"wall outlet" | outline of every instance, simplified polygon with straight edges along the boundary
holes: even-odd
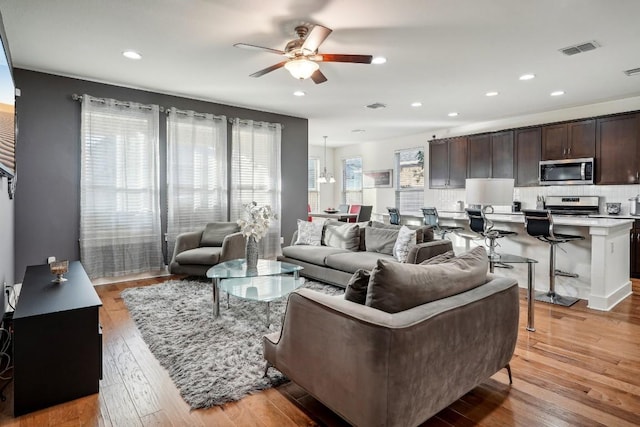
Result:
[[[56,261],[56,257],[55,256],[51,256],[47,258],[47,263],[50,264],[51,264],[51,263]]]
[[[280,244],[284,244],[284,237],[281,236],[280,239]]]

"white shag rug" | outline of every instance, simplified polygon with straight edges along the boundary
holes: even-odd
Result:
[[[266,334],[280,330],[282,317],[285,310],[287,298],[271,302],[270,327],[266,326],[266,303],[244,300],[231,296],[229,309],[226,303],[226,293],[221,292],[220,317],[213,320],[212,297],[212,283],[189,280],[174,280],[155,285],[127,289],[122,292],[122,296],[136,325],[150,350],[168,372],[184,399],[193,409],[209,407],[240,399],[250,393],[272,387],[285,382],[286,378],[275,370],[269,370],[269,377],[263,377],[265,362],[262,355],[262,337]],[[307,280],[303,287],[314,289],[329,294],[342,294],[344,289]]]

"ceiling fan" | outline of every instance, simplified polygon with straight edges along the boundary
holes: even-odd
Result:
[[[284,56],[286,60],[251,74],[250,77],[259,77],[278,69],[284,67],[290,72],[293,77],[300,79],[311,78],[317,85],[328,80],[320,70],[318,62],[341,62],[370,64],[372,60],[372,55],[334,54],[318,54],[318,48],[330,34],[333,30],[320,25],[314,25],[309,32],[309,26],[301,25],[294,28],[298,38],[288,42],[284,50],[275,49],[243,43],[234,44],[235,47],[260,50]]]

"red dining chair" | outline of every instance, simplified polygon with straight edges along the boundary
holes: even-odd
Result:
[[[312,216],[309,215],[307,221],[310,222],[312,221]],[[311,211],[311,208],[309,203],[308,205],[308,213],[312,212]]]
[[[353,204],[349,206],[349,213],[354,214],[358,214],[360,213],[361,205]],[[353,222],[353,223],[357,222],[357,217],[353,218],[349,218],[348,217],[347,222]]]

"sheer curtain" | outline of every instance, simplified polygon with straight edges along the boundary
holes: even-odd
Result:
[[[84,95],[82,99],[81,130],[81,199],[80,244],[81,260],[86,271],[91,278],[123,275],[159,269],[163,268],[159,199],[158,156],[159,107],[155,105],[145,105],[121,102],[111,99],[99,99]]]
[[[272,222],[267,236],[260,240],[260,253],[262,258],[273,258],[281,253],[280,239],[281,193],[281,125],[245,120],[234,119],[232,127],[231,204],[231,220],[235,221],[243,216],[242,204],[254,201],[260,206],[269,204],[277,215],[278,219]]]
[[[191,111],[180,111],[171,107],[167,120],[167,187],[168,209],[167,239],[169,259],[172,255],[177,235],[183,232],[193,231],[203,227],[207,222],[228,221],[227,159],[227,124],[225,116],[215,116],[211,114],[202,114]]]

